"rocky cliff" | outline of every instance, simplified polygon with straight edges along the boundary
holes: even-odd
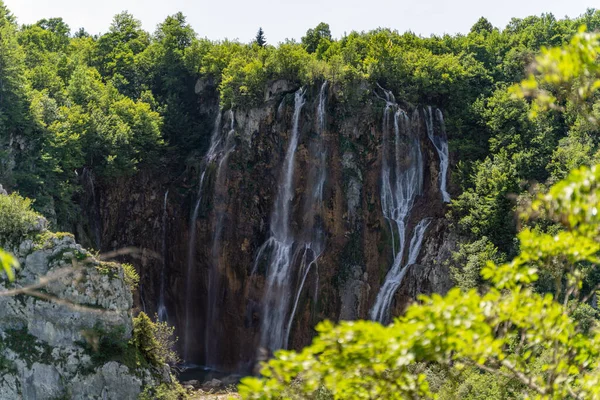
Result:
[[[298,86],[280,80],[266,89],[265,101],[260,107],[219,111],[214,88],[204,82],[198,82],[198,112],[215,123],[202,134],[206,139],[203,148],[185,155],[167,157],[159,168],[142,171],[134,177],[108,182],[96,182],[81,201],[86,204],[88,227],[79,226],[80,237],[91,237],[98,231],[100,248],[105,251],[133,245],[147,250],[141,260],[131,260],[139,270],[141,281],[138,304],[149,312],[160,311],[163,317],[176,326],[186,361],[226,370],[250,370],[261,346],[265,347],[266,318],[280,318],[288,347],[298,348],[310,342],[317,321],[368,318],[386,279],[394,288],[385,318],[398,314],[420,293],[444,292],[452,285],[445,264],[454,248],[455,239],[444,217],[446,211],[439,144],[430,135],[441,136],[444,124],[425,106],[395,102],[385,90],[359,82],[347,90],[325,83],[305,88],[298,101]],[[411,196],[407,216],[393,217],[384,213],[382,172],[388,167],[393,191],[413,161],[407,155],[412,146],[419,146],[419,189]],[[415,246],[410,243],[417,233],[416,225],[427,226]],[[402,276],[388,276],[397,257]],[[273,269],[285,271],[285,284],[276,280]],[[398,120],[406,114],[407,128],[398,128]],[[278,297],[287,303],[283,311],[276,308]],[[393,197],[395,203],[407,197],[399,191]],[[289,192],[282,190],[284,179],[289,179]],[[409,244],[415,251],[414,260],[409,260]],[[404,226],[400,232],[394,224],[401,219]],[[406,241],[404,255],[398,249]]]
[[[0,279],[0,399],[68,399],[137,399],[144,389],[170,380],[169,369],[140,366],[123,359],[112,359],[106,352],[104,339],[111,334],[112,345],[126,348],[132,331],[132,309],[133,301],[130,289],[125,282],[122,268],[117,264],[99,261],[77,243],[71,234],[52,234],[46,228],[46,221],[41,217],[28,229],[27,238],[17,241],[0,236],[0,246],[17,256],[21,265],[14,282]]]

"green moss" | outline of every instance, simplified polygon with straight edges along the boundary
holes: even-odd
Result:
[[[55,232],[54,234],[56,238],[61,239],[68,237],[74,239],[74,235],[72,233],[66,232]]]
[[[81,344],[92,359],[92,364],[87,372],[91,373],[98,367],[110,361],[116,361],[128,367],[132,373],[136,373],[143,369],[147,369],[153,366],[162,366],[166,361],[165,356],[170,349],[165,348],[173,344],[164,337],[173,335],[172,329],[160,335],[161,327],[167,327],[154,322],[144,313],[140,313],[134,320],[134,326],[132,338],[128,341],[125,337],[125,326],[120,326],[107,330],[99,325],[84,333],[87,341]]]
[[[148,368],[149,364],[145,357],[133,343],[125,338],[125,326],[119,326],[107,331],[98,324],[92,330],[85,332],[86,342],[82,344],[86,352],[91,357],[92,365],[83,373],[91,373],[98,367],[110,361],[115,361],[127,366],[132,373],[135,373],[141,369]]]
[[[28,331],[26,327],[19,329],[9,329],[5,331],[5,338],[0,341],[0,347],[8,348],[17,354],[19,358],[25,361],[28,367],[32,366],[34,362],[38,362],[46,364],[50,364],[54,361],[52,357],[52,347],[51,347],[45,343],[39,341],[32,335]]]
[[[45,231],[41,233],[37,235],[36,235],[33,241],[33,249],[36,250],[40,250],[49,248],[53,246],[52,240],[55,236],[56,235],[52,232],[48,231]]]
[[[114,278],[118,277],[118,272],[120,267],[121,268],[120,264],[113,262],[108,262],[102,261],[97,264],[96,267],[97,270],[100,274],[109,276],[110,278]]]
[[[113,262],[108,262],[102,261],[95,265],[96,270],[102,275],[106,275],[113,279],[119,277],[119,269],[122,269],[124,274],[124,280],[131,290],[134,291],[136,290],[140,279],[139,275],[135,269],[132,264],[121,264]]]

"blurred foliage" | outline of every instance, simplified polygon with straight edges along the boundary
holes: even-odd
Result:
[[[14,280],[14,271],[19,268],[19,264],[15,257],[8,253],[0,249],[0,269],[4,270],[7,276],[10,281]]]

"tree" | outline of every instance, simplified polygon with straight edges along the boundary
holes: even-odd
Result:
[[[52,32],[53,36],[53,40],[47,50],[52,51],[57,51],[65,48],[69,43],[70,27],[60,18],[51,18],[49,19],[43,19],[37,22],[36,25],[47,31]]]
[[[260,27],[256,35],[255,43],[259,45],[260,47],[264,47],[266,44],[266,39],[264,35],[264,31],[263,31],[262,27]]]
[[[73,37],[76,38],[86,38],[92,36],[82,27],[81,27],[74,33]]]
[[[486,19],[486,18],[482,17],[471,27],[471,32],[476,33],[490,33],[492,32],[494,28],[492,24]]]
[[[332,38],[329,25],[325,23],[321,22],[313,29],[309,29],[306,34],[301,40],[305,48],[308,53],[314,53],[319,46],[322,40],[331,41]]]
[[[96,55],[97,59],[95,65],[101,75],[111,80],[120,92],[131,97],[140,96],[142,76],[138,63],[137,56],[149,46],[150,40],[148,33],[141,29],[141,22],[125,11],[114,16],[108,33],[101,36],[97,42]]]

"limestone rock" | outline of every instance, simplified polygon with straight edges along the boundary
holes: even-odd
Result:
[[[190,380],[188,381],[182,382],[182,386],[186,387],[190,386],[188,387],[196,388],[196,389],[201,387],[201,383],[197,380]]]
[[[268,84],[265,90],[265,101],[269,101],[277,95],[283,93],[292,91],[297,89],[297,87],[287,80],[279,79]]]
[[[213,378],[213,379],[209,381],[204,383],[202,386],[203,391],[217,390],[223,387],[223,382],[215,378]]]
[[[168,366],[166,370],[142,369],[131,370],[126,366],[114,361],[100,363],[92,359],[89,346],[85,345],[90,332],[95,332],[99,329],[108,332],[118,329],[124,341],[131,337],[132,325],[131,309],[133,304],[131,292],[124,280],[123,270],[116,264],[105,264],[93,258],[69,235],[55,235],[45,231],[45,220],[41,218],[35,228],[41,232],[44,239],[28,239],[8,250],[17,255],[21,264],[15,282],[10,283],[11,289],[38,283],[41,276],[50,280],[42,289],[43,297],[25,296],[0,296],[0,359],[5,360],[0,371],[0,399],[46,400],[60,398],[109,400],[137,399],[144,387],[170,381]],[[9,283],[0,280],[0,291],[6,290]]]
[[[369,292],[369,287],[365,274],[364,275],[360,266],[355,265],[348,267],[349,271],[349,275],[345,283],[341,286],[340,291],[341,302],[340,319],[345,320],[354,320],[359,318],[367,312],[367,303]]]

